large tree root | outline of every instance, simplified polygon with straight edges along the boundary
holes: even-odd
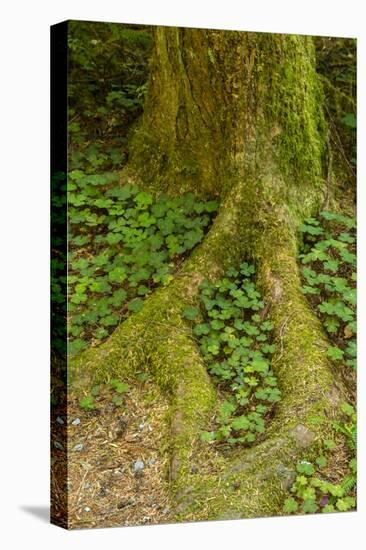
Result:
[[[309,308],[300,290],[300,282],[296,258],[296,247],[289,215],[272,207],[271,224],[265,202],[256,212],[257,219],[265,220],[263,227],[259,227],[255,219],[243,219],[253,208],[253,200],[248,197],[248,186],[238,185],[226,199],[206,239],[194,252],[172,282],[146,299],[143,310],[127,319],[102,346],[87,351],[71,361],[70,370],[73,388],[77,390],[95,380],[116,376],[129,377],[146,367],[153,374],[159,386],[171,396],[171,458],[170,479],[178,519],[195,519],[249,517],[278,514],[286,491],[294,478],[294,464],[300,458],[313,456],[321,439],[329,432],[332,419],[336,417],[342,397],[342,389],[326,356],[327,342],[319,322]],[[215,404],[215,392],[189,327],[182,317],[182,309],[197,300],[199,282],[206,277],[213,280],[219,277],[228,266],[238,264],[250,251],[257,264],[258,279],[265,301],[270,307],[269,315],[275,326],[276,351],[272,367],[278,378],[283,397],[269,426],[264,441],[252,448],[238,450],[228,459],[221,459],[208,470],[197,473],[192,466],[196,453],[203,449],[198,434],[206,428]]]

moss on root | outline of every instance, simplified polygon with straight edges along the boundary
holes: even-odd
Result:
[[[212,228],[203,243],[196,249],[172,282],[147,298],[143,309],[126,320],[101,347],[83,353],[71,363],[72,378],[80,383],[82,372],[93,373],[97,380],[118,376],[125,378],[132,376],[144,365],[154,377],[159,386],[171,399],[171,434],[169,444],[171,456],[170,475],[173,499],[177,507],[177,520],[273,515],[279,512],[295,461],[306,455],[308,459],[315,456],[318,441],[327,435],[331,421],[336,416],[342,396],[342,391],[326,355],[327,342],[318,320],[310,310],[300,288],[300,281],[296,258],[296,242],[293,219],[287,210],[272,202],[270,211],[266,199],[259,203],[260,220],[249,227],[241,222],[251,197],[247,186],[241,185],[233,189],[222,205]],[[276,407],[276,413],[268,428],[265,441],[252,448],[235,451],[230,458],[211,462],[210,471],[198,476],[191,473],[195,454],[200,447],[199,434],[207,426],[215,404],[215,392],[190,329],[181,314],[185,306],[194,304],[198,297],[198,284],[205,276],[215,281],[227,267],[240,261],[248,249],[257,265],[258,280],[264,299],[270,306],[270,316],[275,328],[276,353],[272,365],[278,379],[283,398]],[[315,416],[323,420],[314,426],[312,420]],[[259,196],[258,186],[254,192]]]
[[[337,416],[342,396],[342,388],[326,357],[327,342],[319,322],[309,308],[300,290],[300,280],[296,260],[297,252],[296,229],[303,219],[320,207],[325,189],[323,170],[326,131],[321,111],[321,93],[315,73],[311,38],[267,34],[158,28],[156,35],[150,89],[143,120],[132,142],[130,172],[142,176],[148,187],[177,194],[191,189],[202,196],[220,196],[221,203],[217,218],[205,239],[193,252],[168,286],[161,288],[145,300],[144,308],[121,324],[109,339],[98,348],[89,350],[70,362],[71,378],[75,386],[90,382],[90,376],[100,380],[113,376],[131,377],[145,365],[171,400],[171,466],[170,471],[172,494],[178,520],[249,517],[277,514],[293,476],[294,463],[301,457],[314,458],[320,440],[328,434],[332,419]],[[182,318],[182,309],[198,301],[198,285],[204,277],[214,282],[231,265],[236,266],[245,259],[256,262],[259,283],[265,301],[270,304],[270,316],[275,327],[276,349],[272,367],[276,374],[283,395],[263,441],[251,449],[239,449],[226,459],[204,449],[197,435],[207,424],[215,404],[215,393],[188,324]],[[195,454],[206,456],[208,466],[198,474],[191,472]],[[314,416],[321,419],[320,423],[312,423]]]

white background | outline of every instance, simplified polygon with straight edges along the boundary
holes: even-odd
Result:
[[[359,49],[359,100],[358,121],[364,124],[359,126],[359,313],[359,449],[364,460],[365,408],[364,344],[365,320],[364,236],[365,232],[365,164],[362,154],[365,147],[365,61],[365,19],[361,1],[280,1],[244,0],[167,2],[152,0],[99,0],[23,1],[2,2],[1,33],[0,135],[2,139],[0,172],[1,180],[0,210],[1,236],[1,328],[1,371],[0,402],[1,406],[0,533],[3,548],[79,549],[114,548],[154,549],[187,548],[229,548],[332,549],[361,548],[365,519],[365,476],[361,461],[359,508],[357,513],[166,526],[107,529],[68,532],[48,524],[46,513],[49,497],[49,445],[48,438],[49,360],[48,263],[49,225],[49,25],[67,19],[76,19],[226,28],[260,31],[347,36],[357,36]]]

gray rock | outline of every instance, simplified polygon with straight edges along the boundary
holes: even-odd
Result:
[[[80,418],[77,418],[72,421],[72,425],[76,426],[80,424],[81,420],[80,422]]]
[[[277,467],[276,471],[281,481],[281,485],[284,490],[289,490],[296,478],[296,473],[295,471],[288,468],[282,464],[281,464]]]
[[[298,447],[302,448],[306,448],[310,446],[313,442],[315,438],[315,433],[302,424],[298,424],[296,427],[289,432],[294,439]]]
[[[56,441],[54,443],[54,447],[59,450],[63,450],[63,446],[60,442]]]
[[[80,444],[76,444],[73,448],[72,450],[75,451],[82,451],[83,449],[83,444],[79,443]]]
[[[61,425],[65,424],[64,423],[64,420],[59,416],[56,418],[56,422]]]
[[[138,460],[134,462],[133,467],[133,472],[136,474],[140,473],[144,470],[145,466],[144,462],[142,460]]]

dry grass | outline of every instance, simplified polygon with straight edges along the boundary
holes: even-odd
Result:
[[[170,507],[167,476],[167,464],[168,456],[164,449],[168,437],[166,417],[168,406],[167,400],[162,396],[151,382],[133,385],[125,396],[123,406],[117,406],[112,403],[113,391],[107,387],[103,387],[100,395],[96,400],[96,408],[91,411],[83,411],[76,400],[71,399],[68,406],[67,425],[61,426],[54,418],[53,427],[53,440],[63,441],[61,436],[67,432],[68,463],[67,468],[67,489],[68,529],[165,523],[173,521]],[[52,481],[55,494],[62,498],[62,490],[60,480],[65,472],[66,453],[56,449],[53,444],[53,472]],[[142,460],[146,464],[141,474],[134,474],[132,466],[136,460]],[[54,506],[54,515],[66,526],[61,504]],[[79,426],[71,423],[77,418],[81,419]],[[83,445],[82,450],[74,450],[76,445]]]

